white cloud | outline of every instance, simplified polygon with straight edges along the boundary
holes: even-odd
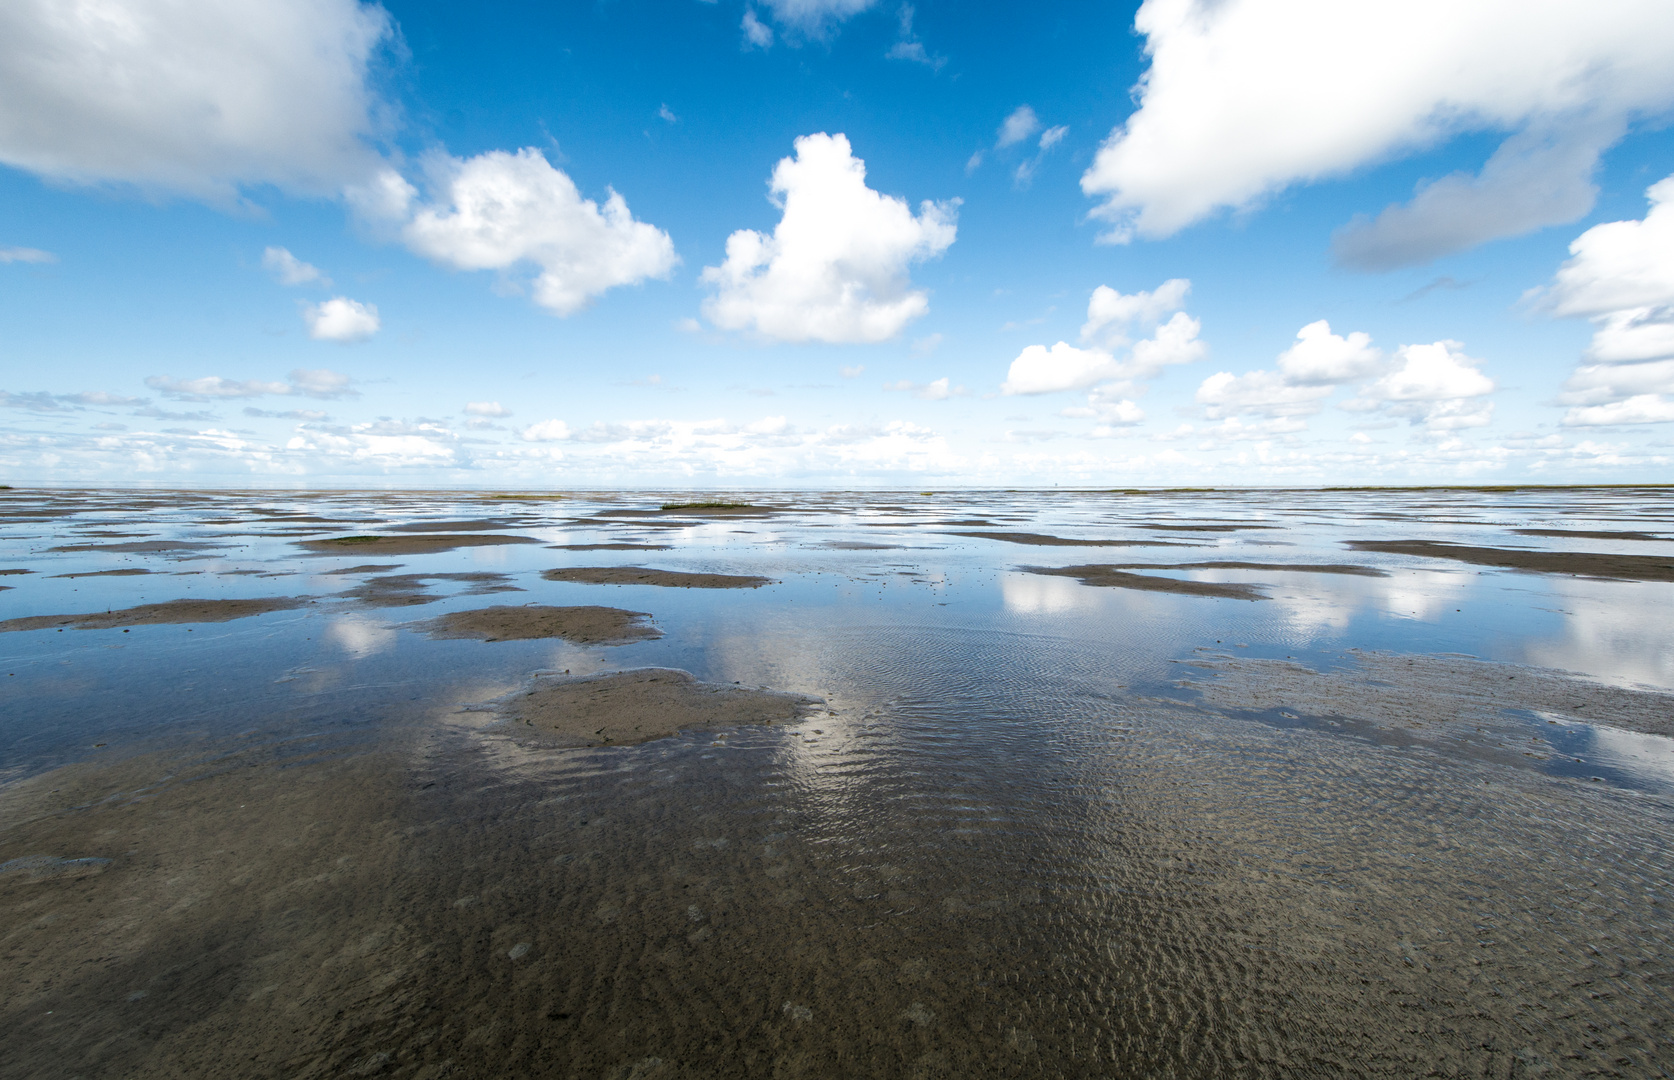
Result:
[[[122,0],[12,0],[0,6],[0,162],[55,180],[83,184],[114,182],[229,203],[243,185],[270,183],[297,193],[330,194],[373,173],[379,161],[364,141],[378,131],[383,106],[366,83],[372,54],[394,31],[385,9],[349,0],[203,0],[139,3]]]
[[[1310,416],[1320,411],[1323,398],[1332,393],[1334,388],[1328,385],[1294,385],[1277,372],[1258,370],[1236,377],[1228,372],[1220,372],[1205,379],[1196,393],[1196,401],[1204,407],[1207,419],[1218,420],[1233,416],[1252,414],[1273,418]]]
[[[1041,345],[1029,345],[1011,362],[1006,381],[1001,386],[1002,393],[1010,395],[1050,393],[1085,388],[1099,381],[1118,377],[1122,371],[1110,353],[1098,348],[1082,349],[1061,341],[1048,348]]]
[[[746,44],[764,49],[770,48],[774,40],[774,35],[772,29],[758,19],[753,9],[746,9],[741,24]]]
[[[1563,423],[1570,427],[1674,422],[1674,402],[1659,394],[1642,394],[1606,404],[1573,408],[1566,413]]]
[[[1183,312],[1177,312],[1165,323],[1157,327],[1152,337],[1133,343],[1132,358],[1127,370],[1130,377],[1143,379],[1153,377],[1169,366],[1196,362],[1207,357],[1207,345],[1197,338],[1201,330],[1201,322]]]
[[[902,4],[898,12],[899,28],[899,39],[886,54],[887,58],[907,61],[922,64],[937,72],[948,62],[946,57],[930,54],[914,32],[913,27],[915,8],[910,4]]]
[[[946,400],[954,396],[963,396],[966,392],[964,387],[952,387],[949,377],[943,377],[925,384],[919,384],[906,380],[885,384],[883,390],[909,392],[921,400]]]
[[[1487,425],[1491,418],[1493,403],[1484,399],[1495,390],[1495,383],[1476,368],[1480,362],[1465,355],[1461,343],[1446,340],[1428,344],[1402,346],[1394,355],[1395,367],[1381,378],[1362,388],[1359,394],[1342,406],[1357,411],[1380,411],[1438,431]]]
[[[570,176],[550,165],[538,149],[526,148],[517,152],[492,151],[464,160],[441,154],[430,161],[428,170],[440,198],[415,209],[400,231],[409,248],[442,264],[465,270],[506,269],[528,262],[540,269],[531,286],[535,301],[560,316],[572,315],[609,288],[667,276],[679,261],[668,233],[633,218],[623,197],[612,190],[603,206],[582,197]],[[400,220],[410,211],[417,193],[399,177],[388,173],[378,183],[352,197],[362,211]]]
[[[160,376],[150,376],[145,379],[146,385],[176,400],[203,402],[228,399],[250,398],[271,395],[296,395],[322,399],[335,399],[358,396],[348,376],[325,369],[293,369],[288,376],[289,382],[254,380],[231,380],[215,375],[186,380]]]
[[[703,305],[704,314],[714,325],[731,330],[752,329],[779,341],[878,342],[894,337],[909,322],[928,312],[928,293],[911,289],[908,265],[940,255],[955,240],[957,200],[941,203],[923,202],[916,217],[903,199],[884,195],[866,186],[864,162],[853,156],[846,136],[820,133],[795,140],[796,157],[781,159],[773,172],[770,189],[784,212],[771,237],[752,230],[737,230],[728,239],[724,264],[703,270],[702,281],[718,289]]]
[[[1041,123],[1031,106],[1024,104],[1015,109],[1002,123],[997,132],[996,147],[1002,149],[1016,144],[1028,139],[1041,129]]]
[[[1411,203],[1345,232],[1338,251],[1352,265],[1383,267],[1421,260],[1491,238],[1572,219],[1592,205],[1591,174],[1597,156],[1637,116],[1660,113],[1674,103],[1674,8],[1661,0],[1620,0],[1604,5],[1493,0],[1370,0],[1349,4],[1304,0],[1146,0],[1135,17],[1151,62],[1138,87],[1140,106],[1109,138],[1081,180],[1085,194],[1104,200],[1094,213],[1112,225],[1107,240],[1167,236],[1222,209],[1245,209],[1292,184],[1343,175],[1360,166],[1431,147],[1463,132],[1510,132],[1510,138],[1477,178],[1449,177],[1424,187]]]
[[[838,25],[873,6],[875,0],[761,0],[762,5],[778,25],[790,31],[786,42],[794,44],[798,38],[822,40]]]
[[[37,249],[24,247],[0,247],[0,264],[19,263],[49,263],[58,261],[52,253]]]
[[[380,329],[381,323],[376,306],[362,303],[345,297],[336,297],[317,304],[303,305],[303,317],[309,328],[309,334],[312,339],[349,343],[366,340]]]
[[[844,378],[856,378],[866,370],[864,365],[841,366],[838,373]]]
[[[1154,290],[1125,295],[1103,284],[1095,289],[1089,303],[1087,320],[1081,329],[1081,339],[1107,349],[1114,350],[1128,343],[1128,335],[1134,324],[1149,328],[1160,324],[1166,316],[1183,308],[1191,287],[1190,280],[1175,278],[1164,282]]]
[[[512,416],[512,411],[506,408],[496,401],[490,402],[468,402],[463,411],[469,415],[483,417],[502,418]]]
[[[1295,386],[1331,386],[1372,376],[1382,368],[1384,358],[1381,351],[1373,347],[1369,335],[1362,332],[1351,332],[1346,338],[1333,334],[1327,321],[1321,319],[1298,330],[1297,343],[1278,357],[1277,366],[1287,382]]]
[[[262,264],[281,285],[292,286],[310,283],[316,283],[327,288],[332,282],[317,267],[297,259],[287,248],[270,246],[264,249]]]
[[[1090,418],[1107,428],[1131,427],[1143,422],[1146,414],[1138,404],[1123,395],[1123,388],[1119,386],[1096,387],[1089,393],[1087,406],[1068,407],[1060,411],[1060,415],[1070,418]]]
[[[1582,363],[1568,381],[1557,402],[1571,407],[1562,421],[1567,426],[1664,422],[1674,418],[1674,179],[1672,175],[1646,190],[1650,207],[1644,219],[1604,223],[1588,229],[1569,246],[1571,257],[1559,269],[1547,289],[1531,291],[1527,298],[1554,315],[1589,317],[1595,331]]]
[[[661,103],[658,112],[658,117],[668,123],[677,123],[678,119],[677,115],[673,113],[666,103]]]
[[[567,440],[571,437],[571,431],[564,421],[556,419],[549,419],[533,424],[521,433],[522,440],[533,442],[546,442]]]

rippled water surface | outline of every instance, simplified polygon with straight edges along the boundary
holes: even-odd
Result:
[[[182,599],[287,598],[297,606],[229,621],[9,630],[0,647],[0,1055],[27,1075],[474,1076],[1665,1076],[1674,1062],[1674,498],[1661,489],[1468,491],[763,493],[727,497],[760,509],[659,508],[692,496],[0,491],[0,572],[1,619],[105,612]],[[824,705],[800,723],[684,734],[635,746],[567,749],[530,741],[483,710],[542,671],[577,675],[646,665],[814,696]],[[625,645],[432,639],[414,624],[450,610],[523,603],[608,605],[648,613],[663,637]],[[1629,556],[1628,571],[1554,572],[1353,545],[1398,539],[1507,551]],[[753,590],[546,581],[543,569],[624,565],[771,578]],[[535,541],[389,556],[351,545],[317,554],[306,542],[351,536],[518,536]],[[1040,572],[1090,563],[1143,577],[1135,588]],[[1160,590],[1156,581],[1255,587],[1243,597]]]

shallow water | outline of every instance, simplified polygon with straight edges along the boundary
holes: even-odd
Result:
[[[657,494],[522,501],[463,494],[0,492],[0,571],[0,619],[104,611],[185,598],[306,597],[306,606],[233,621],[0,633],[0,899],[14,987],[0,1002],[0,1055],[39,1075],[1289,1075],[1664,1075],[1672,1059],[1674,810],[1674,583],[1535,574],[1449,560],[1353,551],[1347,541],[1419,539],[1502,548],[1674,557],[1674,540],[1518,535],[1523,528],[1674,534],[1674,501],[1665,489],[1523,491],[750,494],[771,515],[655,515]],[[822,698],[825,708],[803,722],[584,751],[541,746],[474,708],[526,685],[533,673],[655,666]],[[604,604],[651,613],[663,638],[617,646],[431,639],[410,625],[446,611],[504,603]],[[1387,673],[1350,683],[1368,656],[1476,657],[1483,686],[1522,665],[1576,673],[1550,701],[1502,700],[1431,680],[1411,716]],[[1026,568],[1211,561],[1370,566],[1384,577],[1256,569],[1137,569],[1154,576],[1261,586],[1259,601],[1091,586]],[[772,578],[758,590],[547,582],[543,569],[629,565]],[[497,531],[541,542],[386,556],[353,545],[319,556],[299,542],[351,535],[423,536],[426,521],[457,534]],[[1330,712],[1299,712],[1270,681],[1298,665],[1337,688]],[[95,873],[6,873],[12,859],[110,859]],[[1210,682],[1263,677],[1278,706],[1255,708]],[[971,531],[1093,539],[1112,546],[1069,547],[956,536]],[[400,607],[361,585],[387,575],[426,575]],[[619,541],[669,545],[665,551],[563,549]],[[1591,722],[1603,694],[1618,722]]]

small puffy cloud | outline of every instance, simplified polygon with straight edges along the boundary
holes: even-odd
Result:
[[[1081,330],[1081,340],[1112,351],[1128,344],[1130,331],[1136,326],[1148,329],[1161,323],[1166,316],[1183,308],[1191,287],[1190,280],[1177,278],[1166,281],[1154,290],[1125,295],[1103,284],[1095,289],[1089,302],[1087,319]]]
[[[1429,344],[1404,346],[1395,353],[1393,370],[1363,388],[1356,397],[1343,405],[1353,411],[1380,411],[1438,431],[1487,425],[1494,405],[1485,398],[1495,390],[1495,383],[1476,367],[1480,362],[1465,355],[1461,343],[1445,340]]]
[[[662,103],[659,108],[658,113],[659,118],[670,124],[678,122],[678,117],[671,110],[666,103]]]
[[[772,29],[758,19],[753,9],[747,8],[742,19],[741,27],[746,45],[766,49],[770,49],[775,38]]]
[[[468,415],[481,417],[500,418],[512,416],[512,411],[506,408],[496,401],[487,401],[483,402],[468,402],[463,411]]]
[[[1580,407],[1569,410],[1563,420],[1564,426],[1575,427],[1674,422],[1674,402],[1659,394],[1643,394],[1601,405]]]
[[[1201,322],[1183,312],[1177,312],[1167,322],[1156,328],[1152,337],[1133,343],[1131,363],[1127,366],[1131,378],[1152,378],[1168,366],[1197,362],[1207,357],[1207,345],[1197,338],[1201,330]]]
[[[855,378],[862,374],[865,370],[865,365],[850,365],[840,367],[839,374],[844,378]]]
[[[1000,390],[1007,395],[1051,393],[1085,388],[1101,381],[1118,377],[1122,373],[1113,356],[1101,349],[1082,349],[1061,341],[1049,348],[1041,345],[1029,345],[1013,360]]]
[[[795,44],[804,39],[823,40],[840,24],[872,7],[876,0],[761,0],[761,6],[767,11],[774,22],[787,31],[787,44]],[[757,41],[751,36],[751,43],[766,47],[772,43],[771,32],[765,42]],[[749,36],[749,22],[754,20],[753,12],[746,12],[746,32]],[[762,30],[768,29],[757,21]]]
[[[925,384],[912,383],[909,379],[883,385],[885,390],[892,391],[910,392],[916,397],[923,400],[946,400],[954,396],[963,396],[966,392],[963,387],[952,387],[949,377],[944,377]]]
[[[1285,381],[1294,386],[1332,386],[1369,377],[1380,371],[1384,360],[1381,351],[1372,346],[1370,336],[1362,332],[1351,332],[1346,338],[1333,334],[1327,320],[1320,320],[1300,328],[1297,335],[1297,343],[1278,357],[1277,366]]]
[[[101,391],[57,394],[42,392],[11,393],[0,389],[0,405],[33,412],[49,413],[82,410],[89,406],[126,406],[145,405],[148,399],[129,397]]]
[[[216,375],[186,380],[160,376],[146,377],[146,385],[176,400],[203,402],[228,399],[251,398],[272,395],[292,395],[323,399],[336,399],[359,396],[348,376],[325,369],[294,369],[289,374],[287,382],[256,380],[230,380]]]
[[[1041,122],[1031,106],[1024,104],[1015,109],[1002,123],[997,132],[996,147],[1002,149],[1027,140],[1042,128]]]
[[[918,63],[929,67],[934,71],[939,71],[947,62],[947,58],[930,54],[914,32],[913,23],[916,12],[912,4],[903,4],[898,11],[899,29],[899,39],[886,54],[886,58]]]
[[[1133,427],[1143,422],[1146,415],[1139,405],[1125,396],[1121,386],[1096,387],[1089,393],[1087,405],[1063,408],[1060,414],[1068,418],[1092,419],[1105,428]]]
[[[912,289],[907,270],[912,263],[939,256],[955,240],[957,200],[941,203],[923,202],[916,216],[903,199],[886,196],[866,186],[864,162],[853,156],[846,136],[820,133],[795,140],[796,157],[781,159],[773,172],[770,189],[784,212],[772,235],[741,229],[728,237],[724,264],[704,269],[701,280],[717,290],[703,305],[704,315],[716,326],[730,330],[751,329],[774,340],[877,343],[896,336],[906,324],[928,312],[928,293]]]
[[[1268,371],[1253,371],[1241,377],[1222,371],[1205,379],[1196,393],[1196,401],[1204,406],[1207,419],[1219,420],[1232,416],[1252,414],[1275,418],[1313,415],[1322,409],[1321,399],[1332,393],[1334,388],[1329,385],[1295,385],[1280,374]]]
[[[571,438],[571,431],[563,420],[549,419],[533,424],[520,433],[523,440],[531,442],[551,442],[565,440]]]
[[[1084,193],[1101,201],[1094,213],[1111,224],[1104,240],[1167,236],[1220,210],[1249,208],[1289,186],[1347,174],[1359,166],[1425,150],[1465,132],[1511,133],[1478,176],[1451,176],[1423,185],[1412,202],[1355,224],[1338,237],[1338,257],[1350,265],[1373,269],[1418,262],[1486,240],[1573,219],[1593,204],[1591,176],[1598,157],[1636,116],[1661,113],[1674,104],[1674,8],[1660,0],[1626,0],[1601,7],[1559,3],[1530,5],[1519,0],[1375,0],[1325,5],[1315,0],[1146,0],[1135,17],[1151,64],[1138,85],[1139,107],[1112,133],[1081,180]]]
[[[0,247],[0,264],[21,263],[34,263],[39,264],[57,262],[57,257],[51,253],[43,250],[25,247]]]
[[[280,284],[287,286],[315,283],[328,288],[332,282],[317,267],[297,259],[287,248],[270,246],[264,249],[262,264]]]
[[[362,341],[371,337],[380,329],[381,323],[376,306],[362,303],[345,297],[336,297],[317,304],[303,305],[303,317],[309,329],[309,334],[312,339],[348,343]]]
[[[583,198],[570,176],[550,165],[538,149],[526,148],[515,153],[491,151],[463,160],[444,155],[431,159],[428,170],[438,193],[437,201],[412,208],[418,195],[393,173],[354,198],[364,213],[406,220],[399,232],[408,248],[439,263],[462,270],[507,270],[522,263],[539,268],[531,287],[536,302],[561,317],[573,314],[610,288],[666,277],[679,262],[668,233],[633,218],[623,197],[612,189],[603,205]]]
[[[1067,125],[1059,125],[1046,130],[1042,133],[1038,142],[1038,149],[1043,152],[1049,151],[1060,143],[1067,135],[1069,129]]]
[[[1674,179],[1672,175],[1646,190],[1650,207],[1643,219],[1604,223],[1586,230],[1569,246],[1571,257],[1558,269],[1550,286],[1530,293],[1527,299],[1554,315],[1588,317],[1594,325],[1593,337],[1581,364],[1566,383],[1557,403],[1571,406],[1562,423],[1571,426],[1664,422],[1674,404]]]
[[[297,193],[329,194],[374,172],[378,159],[365,140],[377,133],[384,108],[366,78],[375,52],[395,31],[385,8],[352,0],[193,0],[139,4],[114,0],[13,0],[0,6],[0,162],[68,184],[120,183],[229,203],[241,186],[270,183]]]

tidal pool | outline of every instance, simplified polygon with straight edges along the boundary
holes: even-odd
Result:
[[[1674,498],[1666,488],[1363,491],[603,493],[0,491],[0,1070],[18,1076],[1168,1076],[1668,1076],[1674,1040]],[[718,701],[759,689],[815,703],[629,745],[563,745],[514,717],[530,688],[642,668],[687,671]],[[454,612],[540,605],[505,635],[492,611],[469,637],[436,632]],[[577,624],[572,608],[622,631],[526,636]]]

